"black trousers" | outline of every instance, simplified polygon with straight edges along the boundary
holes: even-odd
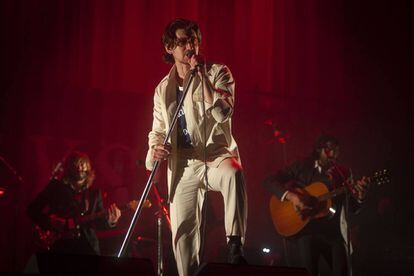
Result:
[[[304,267],[308,270],[310,275],[317,276],[320,271],[320,258],[323,257],[331,270],[329,275],[338,276],[347,276],[347,256],[344,241],[340,235],[334,236],[328,236],[320,234],[314,234],[312,235],[305,235],[289,241],[290,244],[289,249],[289,263],[294,266]]]

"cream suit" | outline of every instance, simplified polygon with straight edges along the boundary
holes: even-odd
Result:
[[[208,83],[207,87],[213,94],[213,104],[205,103],[206,114],[204,116],[201,78],[196,74],[190,86],[186,97],[183,106],[188,131],[191,138],[192,149],[183,149],[177,148],[177,126],[173,131],[169,141],[172,146],[171,156],[168,160],[168,189],[170,206],[173,247],[177,263],[177,268],[180,275],[191,275],[199,263],[201,208],[206,189],[219,192],[223,195],[225,216],[225,230],[227,236],[241,236],[243,242],[245,236],[247,215],[247,198],[237,145],[231,133],[231,118],[234,106],[234,90],[235,84],[230,70],[224,65],[213,64],[208,66],[204,80]],[[153,124],[152,129],[149,134],[149,148],[146,160],[147,169],[152,170],[151,151],[152,147],[158,144],[162,144],[177,106],[177,94],[176,69],[175,64],[167,76],[156,86],[154,97]],[[203,160],[205,155],[207,163],[207,171],[208,187],[206,187],[204,176],[205,168]],[[189,73],[184,80],[184,88],[189,78]]]

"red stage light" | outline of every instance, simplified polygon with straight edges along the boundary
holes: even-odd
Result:
[[[285,144],[286,143],[286,139],[283,137],[281,137],[278,139],[281,144]]]
[[[273,125],[273,123],[271,119],[268,119],[264,121],[265,126],[266,125],[270,125],[269,126]]]
[[[273,134],[275,138],[276,137],[278,137],[282,134],[281,133],[279,130],[275,130]]]

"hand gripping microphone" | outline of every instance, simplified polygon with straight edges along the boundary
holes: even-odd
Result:
[[[195,55],[195,51],[194,50],[190,50],[186,52],[186,56],[189,58],[190,58]],[[198,64],[196,66],[197,70],[201,70],[199,69],[203,67],[205,62],[203,61],[198,61]]]

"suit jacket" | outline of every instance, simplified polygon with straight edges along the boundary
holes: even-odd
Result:
[[[39,226],[45,230],[53,230],[50,219],[50,214],[54,214],[63,218],[75,218],[80,216],[84,210],[84,215],[88,215],[100,212],[104,209],[100,190],[96,189],[90,188],[78,194],[67,184],[60,180],[53,179],[37,196],[29,205],[27,209],[28,216]],[[68,253],[87,254],[100,254],[99,243],[98,239],[96,235],[95,229],[106,229],[110,227],[107,222],[106,218],[102,218],[80,225],[80,229],[81,237],[72,239],[64,239],[56,241],[51,250]],[[75,199],[76,196],[80,197],[80,202]]]
[[[208,88],[213,93],[213,104],[205,103],[206,114],[204,115],[203,105],[202,86],[200,77],[196,74],[193,80],[189,85],[188,92],[184,101],[183,107],[187,125],[193,148],[193,159],[203,160],[204,144],[206,144],[207,161],[209,166],[218,166],[223,159],[230,157],[235,157],[239,159],[238,147],[231,133],[231,119],[234,109],[234,93],[235,83],[232,75],[230,71],[225,65],[215,64],[207,65],[207,70],[205,78]],[[148,143],[149,147],[146,160],[146,165],[147,169],[152,170],[153,164],[150,157],[151,147],[163,143],[177,107],[176,93],[177,89],[176,72],[176,66],[174,65],[167,76],[164,77],[155,89],[154,98],[153,121],[152,129],[148,135],[149,139]],[[169,201],[173,201],[174,194],[180,169],[177,161],[180,157],[180,149],[177,148],[177,127],[175,127],[168,142],[172,145],[171,157],[168,161],[168,169],[167,173],[168,179]],[[188,86],[190,71],[185,78],[184,83],[184,87]],[[204,141],[204,137],[207,137],[207,141]]]

